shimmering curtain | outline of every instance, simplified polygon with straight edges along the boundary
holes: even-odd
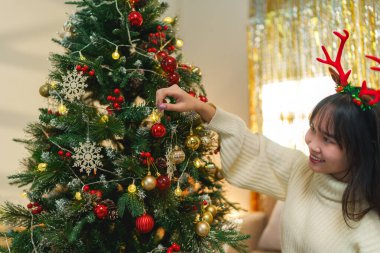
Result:
[[[344,70],[353,69],[349,80],[355,85],[360,85],[364,79],[370,87],[379,88],[379,72],[370,71],[369,67],[377,64],[365,58],[365,54],[380,56],[380,47],[379,43],[380,31],[380,1],[374,0],[251,0],[250,17],[250,24],[248,28],[248,45],[250,92],[250,124],[252,130],[262,132],[261,91],[264,84],[289,80],[298,80],[306,78],[328,75],[328,66],[315,61],[317,57],[325,58],[320,46],[324,44],[334,60],[339,44],[339,39],[331,33],[335,31],[343,32],[343,28],[350,32],[350,37],[346,44],[342,59]],[[253,202],[253,209],[257,209],[257,203]],[[257,199],[257,195],[253,195],[253,199]]]

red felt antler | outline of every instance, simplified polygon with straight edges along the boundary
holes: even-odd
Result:
[[[361,91],[360,89],[359,97],[363,96],[364,95],[368,95],[372,97],[372,99],[367,103],[372,106],[380,101],[380,90],[376,90],[368,89],[366,85],[366,81],[363,81],[362,84]],[[366,55],[366,57],[375,61],[378,63],[380,63],[380,58],[374,56]],[[380,71],[380,67],[371,67],[372,70],[376,71]]]
[[[338,37],[339,37],[341,41],[335,61],[332,61],[332,60],[325,47],[326,46],[322,46],[322,49],[325,55],[326,59],[326,60],[320,58],[316,58],[319,62],[333,66],[338,72],[340,79],[340,85],[345,86],[348,84],[348,78],[351,72],[351,70],[349,70],[345,73],[341,64],[341,58],[343,50],[345,43],[349,37],[349,34],[347,30],[344,30],[345,35],[341,34],[340,33],[335,31],[334,34]]]

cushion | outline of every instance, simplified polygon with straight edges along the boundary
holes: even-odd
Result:
[[[260,238],[258,243],[258,247],[261,249],[270,250],[281,250],[281,221],[282,211],[284,204],[285,203],[281,201],[277,201],[268,221],[267,225],[264,230]]]

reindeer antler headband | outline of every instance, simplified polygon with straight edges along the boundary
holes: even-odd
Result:
[[[380,100],[380,90],[368,89],[366,85],[366,81],[363,81],[361,87],[357,87],[353,86],[348,82],[348,78],[352,70],[345,72],[341,64],[341,58],[343,50],[345,43],[349,37],[349,34],[347,30],[344,30],[345,35],[341,34],[338,32],[333,32],[341,41],[339,47],[337,55],[335,61],[332,60],[325,47],[326,46],[322,46],[322,49],[325,55],[326,59],[316,58],[319,62],[330,65],[335,68],[337,72],[329,67],[329,70],[332,77],[336,84],[336,92],[338,93],[342,92],[351,94],[354,103],[361,107],[364,110],[370,109],[377,104]],[[380,64],[380,59],[374,56],[366,55],[366,57],[370,59],[375,61]],[[370,101],[366,102],[362,100],[362,95],[368,95],[372,98]],[[371,67],[371,69],[376,71],[380,71],[380,67]]]

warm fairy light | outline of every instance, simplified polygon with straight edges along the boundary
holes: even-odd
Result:
[[[169,24],[173,23],[174,19],[173,21],[173,18],[169,17],[165,17],[163,20],[164,22]]]
[[[184,44],[184,41],[180,39],[177,39],[176,41],[176,45],[178,48],[182,48]]]

